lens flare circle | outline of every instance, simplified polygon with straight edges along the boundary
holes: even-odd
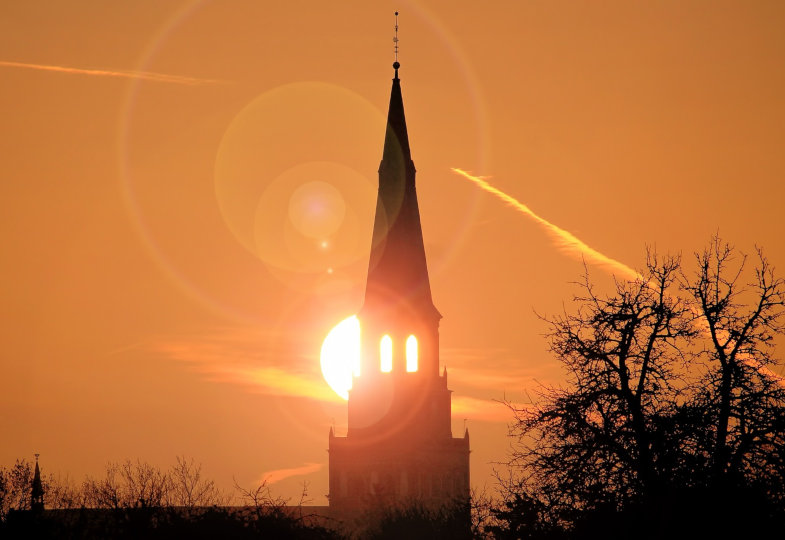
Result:
[[[370,243],[371,215],[360,210],[372,207],[375,194],[372,182],[352,168],[334,162],[307,162],[295,166],[283,172],[269,183],[260,197],[254,214],[253,229],[254,254],[271,270],[278,269],[318,278],[328,274],[328,269],[340,270],[367,257],[367,247]],[[294,285],[293,280],[278,273],[274,275],[289,285]]]
[[[320,181],[330,185],[338,191],[346,212],[364,212],[368,203],[365,191],[375,192],[375,179],[372,175],[367,178],[356,171],[373,171],[373,161],[367,158],[378,154],[385,118],[382,112],[361,95],[338,85],[320,82],[301,82],[282,85],[266,91],[251,101],[236,115],[223,134],[216,156],[214,173],[216,202],[226,225],[240,244],[266,262],[273,254],[258,251],[254,238],[259,205],[264,201],[274,206],[265,210],[283,214],[289,222],[290,199],[295,190],[314,181]],[[302,223],[309,233],[320,224]],[[280,187],[292,188],[288,193],[280,193]],[[336,227],[342,223],[330,221],[326,225]],[[275,194],[284,196],[270,201]]]
[[[317,180],[308,182],[296,188],[289,201],[289,218],[297,229],[304,235],[316,239],[328,238],[335,233],[341,225],[346,211],[346,205],[341,194],[337,189],[327,182]],[[325,239],[320,242],[320,248],[325,249],[330,245]]]
[[[266,107],[268,118],[256,118],[255,126],[273,126],[266,131],[274,131],[280,116],[300,140],[299,148],[313,148],[309,140],[310,134],[327,132],[337,148],[328,155],[306,155],[307,160],[335,160],[349,165],[356,170],[372,170],[367,163],[357,163],[356,156],[376,155],[380,147],[384,113],[360,103],[365,100],[347,88],[342,89],[344,96],[327,95],[333,84],[325,82],[293,82],[265,92],[264,97],[272,107]],[[158,152],[159,148],[150,149],[145,139],[136,133],[135,120],[157,113],[146,101],[148,88],[142,78],[129,79],[117,125],[118,155],[117,165],[122,194],[130,222],[151,258],[173,284],[190,297],[212,310],[227,316],[251,322],[254,316],[217,298],[186,273],[186,269],[178,265],[159,238],[159,233],[145,215],[146,208],[137,193],[141,179],[152,176],[132,174],[138,164],[131,149],[141,140],[141,154]],[[241,20],[244,15],[228,11],[224,3],[211,0],[186,0],[153,30],[131,67],[131,71],[154,72],[171,63],[171,54],[179,54],[181,39],[211,21],[225,21],[228,14]],[[487,168],[489,150],[486,105],[479,78],[461,47],[460,42],[438,14],[417,2],[407,2],[413,18],[426,25],[437,40],[440,50],[446,53],[460,73],[460,87],[469,97],[474,125],[468,130],[477,135],[478,170]],[[260,194],[248,193],[249,187],[236,194],[226,180],[216,177],[216,188],[219,207],[230,231],[241,244],[255,255],[258,249],[254,239],[254,210]],[[432,274],[446,266],[460,247],[476,210],[476,198],[465,211],[466,219],[451,234],[453,241],[446,248],[441,260],[432,260]],[[326,124],[302,112],[302,90],[310,91],[311,97],[325,93],[322,111],[334,114],[337,121]],[[264,172],[259,170],[258,161],[241,165],[256,174],[256,180],[274,177],[282,170],[295,164],[269,163]],[[269,270],[278,279],[288,284],[292,279],[292,273],[270,265]],[[313,130],[313,125],[348,126],[343,131]],[[264,49],[268,39],[265,33],[256,33],[256,49]],[[254,138],[256,156],[270,138],[265,136]],[[306,129],[292,123],[293,118],[308,118]],[[251,74],[241,71],[232,75],[244,81]],[[351,114],[346,114],[345,101],[353,102]],[[274,150],[264,155],[267,159],[280,153]],[[209,61],[203,68],[209,71],[213,66]],[[352,209],[351,201],[347,199],[347,211]]]
[[[324,340],[321,350],[320,360],[323,377],[330,387],[342,398],[348,400],[348,393],[351,388],[353,371],[357,371],[360,361],[360,322],[355,314],[338,323],[328,334]]]

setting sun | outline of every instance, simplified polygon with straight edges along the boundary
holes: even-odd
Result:
[[[337,324],[324,339],[321,350],[321,367],[324,379],[335,392],[344,399],[348,399],[348,392],[352,385],[352,374],[359,374],[360,356],[360,324],[357,316],[353,315]]]

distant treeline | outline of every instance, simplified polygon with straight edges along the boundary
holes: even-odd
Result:
[[[204,477],[200,466],[191,459],[178,457],[175,465],[167,471],[143,462],[127,460],[121,463],[110,463],[102,477],[87,477],[80,484],[50,474],[41,476],[44,494],[44,510],[36,511],[31,505],[31,489],[34,475],[33,464],[25,460],[17,460],[13,466],[0,468],[0,536],[11,538],[285,538],[324,539],[341,538],[339,534],[309,514],[306,506],[291,507],[286,500],[273,496],[267,485],[246,489],[236,486],[236,493],[228,494],[218,489],[213,481]]]
[[[453,507],[434,510],[415,504],[393,507],[379,506],[346,523],[330,518],[323,508],[309,507],[305,485],[300,500],[294,502],[273,495],[270,487],[265,484],[246,489],[236,484],[234,493],[228,494],[218,489],[213,481],[204,477],[200,466],[191,459],[179,457],[172,468],[164,470],[144,462],[127,460],[121,463],[110,463],[101,477],[86,477],[80,484],[51,474],[41,476],[44,494],[44,510],[37,510],[31,505],[34,464],[20,459],[11,467],[0,467],[0,538],[72,538],[76,539],[109,538],[218,538],[243,539],[247,538],[284,539],[398,538],[459,539],[472,537],[467,502],[462,500]]]

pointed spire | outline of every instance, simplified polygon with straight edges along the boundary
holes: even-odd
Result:
[[[412,160],[398,70],[400,65],[397,61],[397,17],[394,42],[396,51],[395,74],[392,85],[382,159],[379,170],[379,187],[365,302],[363,310],[367,312],[398,312],[409,317],[415,315],[428,320],[438,320],[441,316],[432,301],[418,205],[415,184],[416,169]]]
[[[36,461],[35,464],[34,477],[32,482],[31,497],[31,510],[36,511],[43,510],[44,506],[43,498],[44,494],[39,465],[39,454],[35,453],[35,457]]]
[[[402,166],[402,172],[414,171],[409,143],[400,82],[396,66],[388,110],[387,126],[384,144],[382,162],[380,166],[380,174],[385,167]]]

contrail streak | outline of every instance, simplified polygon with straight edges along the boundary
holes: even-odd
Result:
[[[569,232],[551,223],[538,215],[521,202],[491,185],[481,177],[474,176],[459,168],[451,168],[452,171],[471,181],[484,190],[496,196],[502,200],[533,219],[555,237],[562,247],[574,253],[578,253],[594,263],[616,270],[632,279],[643,279],[642,275],[626,265],[595,250]],[[785,378],[777,374],[759,362],[749,357],[742,357],[741,361],[755,369],[762,375],[785,386]],[[704,320],[700,325],[700,330],[708,336],[708,325]],[[695,308],[691,308],[697,316],[701,315]]]
[[[548,231],[556,240],[560,247],[574,254],[582,256],[590,262],[610,268],[628,278],[637,279],[642,279],[641,274],[628,266],[595,250],[571,233],[557,226],[538,215],[527,206],[513,197],[499,190],[491,185],[482,177],[475,176],[459,168],[450,168],[453,172],[471,181],[484,190],[494,195],[534,220]]]
[[[136,71],[87,69],[64,66],[33,64],[0,60],[0,66],[21,68],[62,73],[109,77],[136,79],[146,80],[156,82],[171,83],[189,85],[220,84],[223,81],[157,73],[152,72]]]

